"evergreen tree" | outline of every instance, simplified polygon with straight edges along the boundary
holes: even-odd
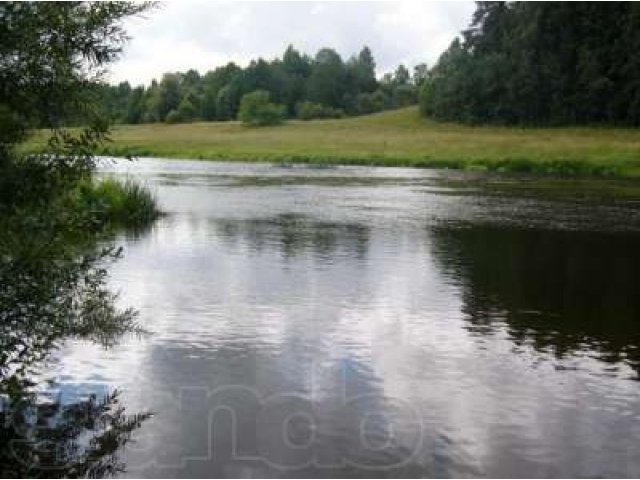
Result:
[[[640,46],[640,5],[632,2],[493,2],[478,2],[469,28],[463,32],[462,39],[454,41],[429,74],[428,80],[421,85],[421,109],[423,113],[440,119],[474,122],[541,124],[608,123],[640,125],[640,61],[637,53]]]

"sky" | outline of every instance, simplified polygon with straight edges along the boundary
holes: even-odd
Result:
[[[475,7],[472,1],[430,2],[422,0],[368,1],[218,1],[183,0],[164,2],[140,18],[127,20],[126,27],[131,39],[126,45],[121,59],[112,66],[109,81],[115,83],[127,80],[133,85],[145,84],[167,72],[184,71],[193,68],[203,73],[231,61],[245,67],[250,60],[260,57],[267,59],[279,58],[290,43],[302,53],[313,55],[322,47],[334,48],[345,60],[366,45],[370,47],[376,60],[378,76],[393,70],[400,62],[410,67],[423,62],[432,65],[460,31],[467,26]]]

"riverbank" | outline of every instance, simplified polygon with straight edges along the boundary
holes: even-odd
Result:
[[[327,164],[348,164],[445,168],[631,177],[640,177],[640,129],[591,128],[589,127],[557,128],[476,127],[434,122],[421,117],[414,107],[361,117],[335,120],[290,121],[280,126],[257,128],[246,127],[236,122],[204,122],[174,125],[156,124],[115,126],[112,133],[112,141],[103,148],[102,154],[118,156],[128,155],[195,159]]]

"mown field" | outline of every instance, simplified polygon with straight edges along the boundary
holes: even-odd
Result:
[[[115,126],[112,133],[112,141],[104,147],[103,153],[120,156],[129,155],[196,159],[381,165],[391,166],[439,167],[487,170],[524,171],[640,177],[640,129],[593,128],[589,127],[553,128],[476,127],[434,122],[420,117],[415,107],[361,117],[336,120],[290,121],[280,126],[256,128],[244,126],[237,122],[206,122],[172,125],[158,124]]]

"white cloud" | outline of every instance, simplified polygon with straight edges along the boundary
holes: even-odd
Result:
[[[111,80],[115,82],[127,80],[134,84],[147,83],[169,71],[185,71],[191,68],[204,72],[231,61],[245,66],[252,58],[263,57],[268,59],[280,56],[289,43],[305,53],[313,55],[320,47],[333,47],[345,58],[357,52],[366,44],[371,48],[378,66],[378,75],[391,70],[401,62],[411,66],[421,62],[433,64],[455,36],[467,25],[474,8],[473,2],[379,1],[336,2],[332,1],[300,2],[270,1],[192,1],[168,2],[142,17],[127,21],[127,28],[132,40],[125,48],[123,58],[112,66]]]

